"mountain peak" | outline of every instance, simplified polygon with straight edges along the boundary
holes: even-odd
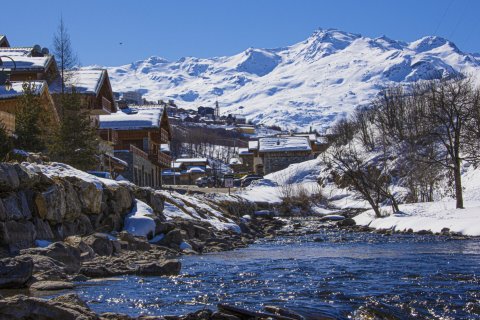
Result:
[[[410,43],[393,40],[385,36],[371,38],[335,29],[318,29],[307,39],[287,47],[272,49],[249,48],[233,56],[209,58],[186,57],[179,60],[170,62],[158,57],[153,57],[134,63],[138,68],[127,66],[109,68],[113,89],[120,92],[135,89],[146,89],[145,98],[149,100],[166,99],[176,99],[179,105],[186,108],[195,108],[200,105],[211,106],[217,98],[222,106],[221,114],[241,114],[256,123],[275,125],[294,130],[308,130],[310,126],[320,130],[327,128],[338,119],[347,116],[359,106],[368,104],[382,88],[391,84],[402,84],[418,80],[447,76],[459,72],[475,75],[480,74],[480,58],[462,52],[451,42],[441,37],[429,36]]]

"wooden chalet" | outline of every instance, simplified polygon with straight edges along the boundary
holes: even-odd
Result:
[[[58,68],[54,57],[47,52],[49,50],[41,49],[37,46],[33,47],[0,47],[0,56],[3,63],[2,68],[7,69],[10,76],[10,81],[26,81],[45,80],[50,86],[57,77],[58,79]],[[10,58],[14,60],[14,62],[10,60]]]
[[[0,86],[0,119],[5,125],[7,130],[11,132],[15,132],[15,116],[21,107],[21,98],[23,94],[23,82],[12,82],[12,90],[6,91],[4,86]],[[47,119],[54,125],[59,125],[59,117],[52,98],[49,92],[47,83],[44,81],[33,81],[32,83],[34,87],[34,93],[39,96],[39,99],[41,106],[45,113]]]
[[[76,92],[81,95],[83,106],[88,109],[91,115],[96,119],[98,125],[98,115],[107,115],[117,111],[113,92],[111,86],[107,70],[103,69],[79,69],[81,70],[68,71],[66,77],[67,79],[66,86],[75,88]],[[62,91],[62,86],[61,79],[57,78],[51,88],[51,91],[55,99],[59,99]]]
[[[122,175],[127,179],[139,185],[155,187],[160,186],[161,182],[161,172],[163,168],[169,168],[171,163],[171,157],[165,151],[171,140],[171,130],[166,109],[162,107],[140,107],[137,109],[126,108],[109,115],[100,115],[99,120],[99,131],[101,138],[113,144],[115,156],[127,162],[129,166],[129,170]]]
[[[4,35],[0,35],[0,48],[5,47],[10,47],[10,45],[6,36]]]
[[[285,137],[264,137],[257,140],[249,141],[248,148],[242,148],[239,152],[239,157],[242,161],[243,166],[242,169],[262,175],[281,170],[286,168],[291,164],[302,162],[312,159],[314,155],[311,144],[308,137],[298,136],[287,136]]]

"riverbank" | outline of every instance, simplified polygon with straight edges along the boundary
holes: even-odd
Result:
[[[182,272],[176,277],[146,277],[129,275],[116,279],[105,279],[100,282],[80,284],[74,291],[99,315],[109,312],[128,314],[131,318],[159,315],[175,315],[174,319],[198,319],[198,312],[207,309],[217,312],[217,304],[233,306],[251,311],[265,312],[264,306],[273,306],[292,311],[308,319],[423,319],[441,317],[448,319],[472,319],[480,316],[476,292],[480,260],[479,241],[467,238],[456,242],[449,236],[406,234],[383,234],[375,232],[358,232],[330,227],[315,230],[309,227],[304,228],[301,219],[294,219],[290,227],[296,231],[273,237],[262,238],[246,248],[198,255],[186,255],[181,258]],[[192,318],[179,317],[183,314]]]

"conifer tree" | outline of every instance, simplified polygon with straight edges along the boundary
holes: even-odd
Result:
[[[94,169],[98,161],[98,152],[99,142],[95,127],[93,126],[87,109],[82,107],[82,101],[80,96],[76,91],[74,87],[70,89],[61,96],[61,103],[63,111],[63,118],[60,127],[51,147],[51,155],[52,159],[61,162],[66,163],[82,170]]]
[[[12,141],[9,135],[3,122],[0,121],[0,161],[3,161],[8,153],[12,150],[13,146],[12,145]]]
[[[15,129],[16,141],[15,146],[20,149],[36,152],[41,151],[45,148],[44,137],[42,137],[42,129],[41,116],[42,112],[41,107],[41,103],[38,95],[36,95],[36,87],[34,83],[30,82],[23,82],[23,94],[20,99],[20,105],[15,118]]]

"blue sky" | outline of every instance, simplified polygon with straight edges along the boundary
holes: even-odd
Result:
[[[1,3],[0,34],[6,34],[12,45],[21,46],[36,44],[51,47],[53,33],[62,14],[69,29],[73,45],[83,65],[99,64],[111,66],[125,64],[155,55],[171,60],[176,60],[184,56],[209,57],[235,54],[249,47],[274,48],[288,45],[304,40],[317,28],[335,28],[372,37],[384,35],[397,40],[412,41],[426,35],[439,35],[454,41],[460,49],[467,52],[480,52],[480,0],[398,0],[394,1],[380,0],[337,0],[333,1],[307,0],[241,0],[236,1],[220,0],[178,0],[174,1],[146,0],[127,1],[119,0],[84,0],[70,1],[6,0]]]

